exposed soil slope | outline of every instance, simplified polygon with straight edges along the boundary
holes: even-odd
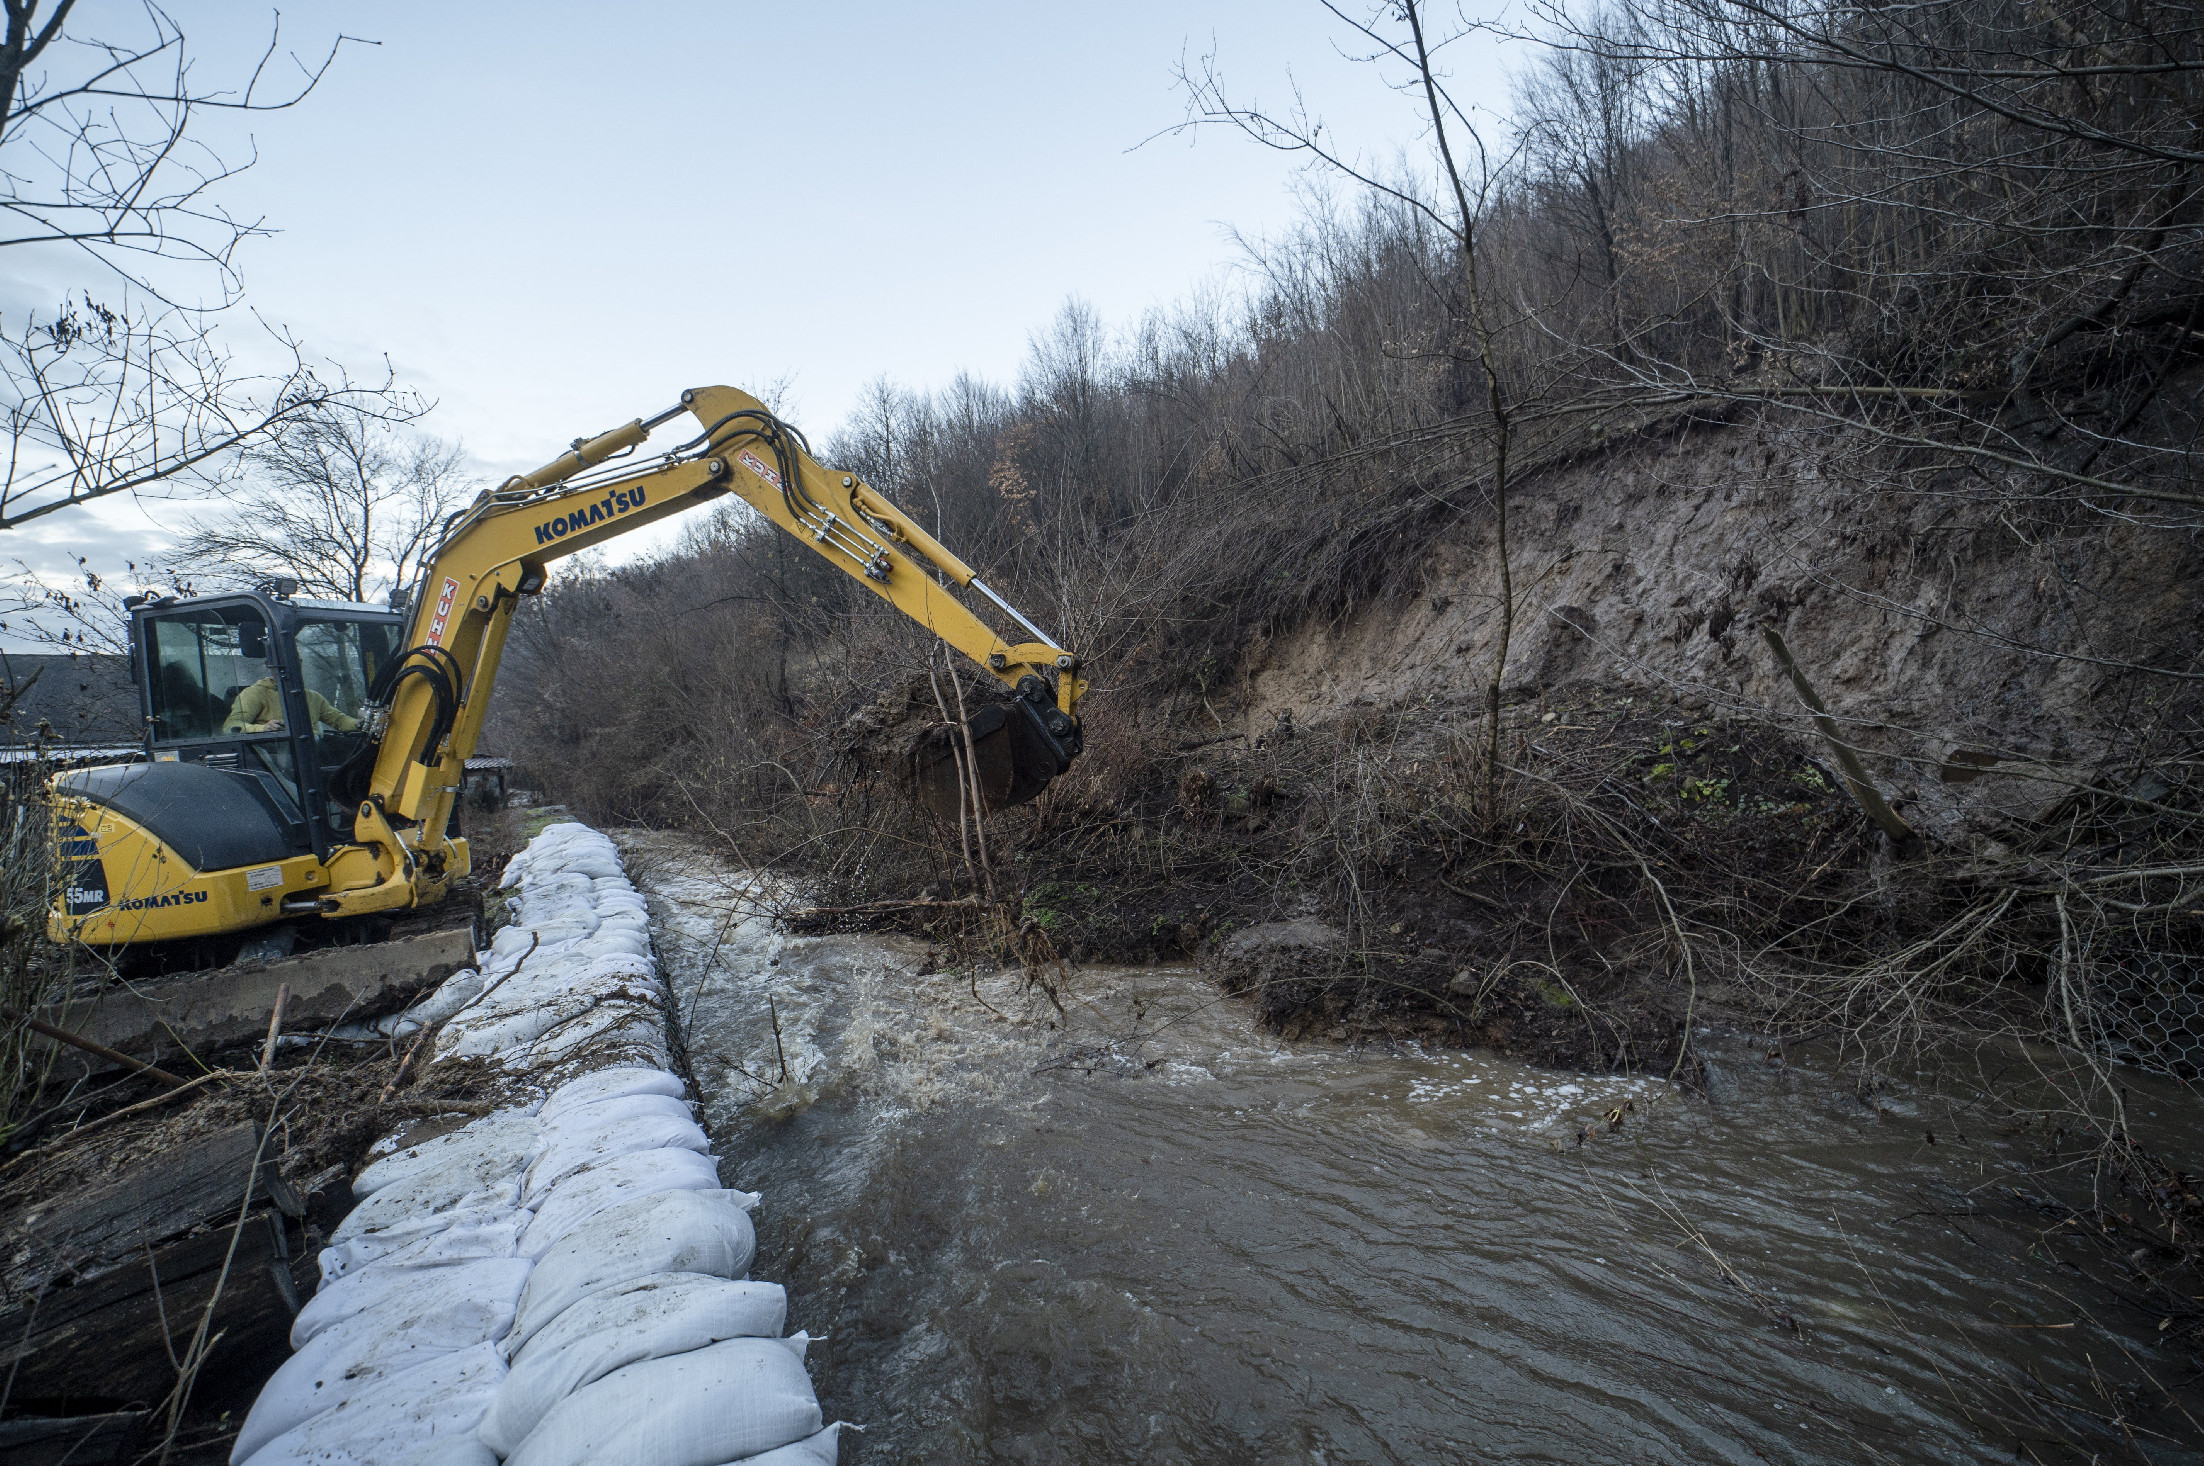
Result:
[[[2115,660],[2186,668],[2198,649],[2200,549],[2191,539],[2085,514],[2066,527],[2020,519],[1980,495],[1971,475],[1924,475],[1910,495],[1862,493],[1862,484],[1892,479],[1889,463],[1863,464],[1873,441],[1791,423],[1688,421],[1632,438],[1519,486],[1511,535],[1519,604],[1506,684],[1511,700],[1585,679],[1678,698],[1687,710],[1725,709],[1804,729],[1799,701],[1755,627],[1778,628],[1801,665],[1917,828],[1938,839],[1978,842],[2011,821],[2039,818],[2070,784],[2130,749],[2152,688],[2115,672]],[[1489,520],[1481,514],[1441,537],[1399,595],[1279,637],[1249,661],[1238,728],[1259,737],[1285,713],[1306,725],[1355,706],[1429,708],[1442,718],[1479,704],[1496,642],[1498,590]]]

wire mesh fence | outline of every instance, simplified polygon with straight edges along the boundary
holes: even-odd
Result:
[[[2088,1019],[2098,1047],[2115,1061],[2191,1083],[2204,1079],[2204,956],[2177,951],[2145,950],[2127,952],[2105,963],[2087,987]]]

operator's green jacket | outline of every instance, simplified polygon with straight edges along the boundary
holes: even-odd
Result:
[[[281,696],[272,675],[249,685],[240,692],[224,724],[224,731],[264,731],[268,724],[282,720],[284,716]],[[352,731],[359,727],[358,720],[340,711],[318,692],[308,688],[305,693],[313,725],[326,725],[340,731]]]

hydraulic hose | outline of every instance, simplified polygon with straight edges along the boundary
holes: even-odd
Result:
[[[411,648],[386,664],[369,687],[369,702],[387,709],[404,680],[418,676],[428,681],[436,709],[425,750],[432,755],[455,726],[464,675],[457,658],[448,649],[430,643]],[[368,763],[379,753],[379,741],[360,750],[337,771],[331,782],[346,784],[346,800],[350,802],[361,766]]]

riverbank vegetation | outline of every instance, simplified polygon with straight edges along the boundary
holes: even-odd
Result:
[[[1306,119],[1241,100],[1204,65],[1187,69],[1188,120],[1310,153],[1337,187],[1294,234],[1251,245],[1244,293],[1198,297],[1114,333],[1076,302],[1040,332],[1014,388],[963,378],[930,393],[881,384],[822,455],[889,491],[1088,661],[1088,754],[1034,807],[993,816],[979,839],[904,811],[884,749],[909,724],[938,721],[948,658],[760,520],[726,511],[664,561],[565,581],[516,632],[500,717],[548,789],[601,817],[715,828],[751,859],[811,870],[823,907],[973,890],[1066,956],[1202,957],[1259,923],[1313,916],[1341,935],[1334,982],[1297,980],[1264,1001],[1272,1022],[1348,1032],[1445,1030],[1464,1038],[1582,1026],[1576,1061],[1673,1064],[1695,1005],[1729,1006],[1797,1037],[1829,1032],[1874,1049],[2002,1027],[2104,1055],[2194,1064],[2186,1000],[2197,880],[2194,547],[2203,240],[2192,125],[2204,63],[2184,16],[2161,7],[2048,12],[1984,0],[1891,11],[1692,0],[1642,11],[1546,11],[1506,135],[1477,133],[1412,10],[1360,38],[1422,109],[1434,171],[1369,172]],[[1278,694],[1264,678],[1309,639],[1448,612],[1477,623],[1453,649],[1364,702]],[[1688,528],[1702,574],[1637,595],[1674,624],[1635,635],[1538,587],[1595,547],[1625,570],[1638,536],[1737,482],[1721,516]],[[1620,475],[1655,458],[1676,469],[1647,496],[1616,495]],[[1941,664],[1875,654],[1936,635]],[[1940,690],[1922,681],[1969,665],[1996,675]],[[617,643],[622,657],[575,659],[564,648]]]
[[[1339,151],[1300,230],[1251,245],[1241,294],[1200,296],[1113,333],[1076,302],[1039,332],[1016,385],[879,386],[822,456],[884,488],[1088,662],[1086,753],[1038,802],[966,829],[912,813],[894,772],[904,739],[989,690],[782,534],[730,510],[665,559],[557,583],[516,629],[498,731],[551,793],[604,820],[690,827],[811,879],[802,925],[896,921],[1060,983],[1057,959],[1197,960],[1283,1034],[1483,1044],[1551,1062],[1703,1078],[1691,1039],[1724,1019],[1790,1047],[1830,1042],[1861,1067],[2022,1055],[2006,1123],[2042,1146],[2046,1190],[1993,1203],[2117,1248],[2135,1306],[2161,1312],[2168,1339],[2199,1340],[2194,1181],[2138,1143],[2124,1106],[2124,1064],[2195,1080],[2204,1066],[2197,521],[2204,243],[2195,131],[2204,55],[2182,11],[1949,0],[1902,9],[1680,0],[1620,11],[1547,11],[1509,131],[1476,136],[1421,38],[1394,20],[1357,39],[1451,145],[1452,167],[1372,173]],[[1263,111],[1191,66],[1189,120],[1290,148],[1330,146],[1312,119]]]

